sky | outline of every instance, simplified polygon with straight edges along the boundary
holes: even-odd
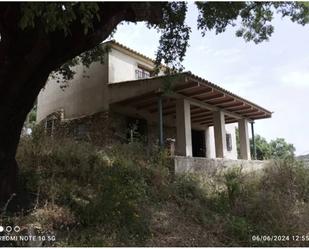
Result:
[[[265,137],[268,141],[281,137],[296,147],[296,155],[309,154],[309,111],[305,109],[309,104],[309,25],[303,26],[292,22],[288,19],[277,16],[273,21],[275,30],[271,38],[267,41],[257,45],[252,42],[247,43],[241,38],[236,37],[235,32],[237,28],[229,27],[225,33],[217,35],[213,32],[208,32],[204,38],[196,27],[198,13],[194,3],[190,3],[186,19],[187,24],[192,28],[191,36],[188,49],[183,63],[185,71],[189,71],[259,105],[274,112],[272,118],[255,121],[255,133]],[[144,23],[132,24],[125,23],[119,26],[113,38],[119,42],[154,59],[159,43],[159,34],[154,30],[147,29]]]

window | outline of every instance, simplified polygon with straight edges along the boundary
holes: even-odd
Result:
[[[226,136],[226,141],[227,151],[232,151],[232,137],[230,133],[227,133]]]
[[[53,136],[54,126],[54,119],[47,119],[45,125],[45,131],[47,136],[51,136],[51,137]]]
[[[150,78],[150,72],[146,71],[142,69],[136,69],[135,72],[136,79],[141,79]]]
[[[152,70],[149,68],[147,68],[141,65],[138,65],[138,69],[135,70],[135,73],[136,79],[143,79],[150,78],[152,74]]]

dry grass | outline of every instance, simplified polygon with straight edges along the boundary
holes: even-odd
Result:
[[[231,169],[218,175],[205,177],[191,175],[173,176],[169,170],[170,163],[166,153],[151,153],[144,151],[143,146],[137,144],[119,146],[103,150],[86,143],[63,139],[55,141],[38,136],[23,139],[18,152],[18,158],[21,168],[20,191],[15,202],[20,206],[19,212],[2,214],[0,222],[4,224],[21,224],[27,234],[30,226],[32,233],[53,234],[58,238],[55,242],[43,243],[42,246],[306,246],[309,242],[290,241],[286,242],[251,242],[251,235],[309,235],[309,170],[294,161],[275,161],[267,168],[259,173],[244,173],[238,168]]]

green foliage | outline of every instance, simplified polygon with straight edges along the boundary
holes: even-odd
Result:
[[[268,144],[267,140],[259,135],[256,135],[255,138],[256,150],[257,158],[258,160],[275,159],[284,159],[292,157],[293,158],[294,157],[295,147],[291,144],[287,143],[284,138],[278,138],[274,140],[271,140]],[[251,152],[253,155],[253,148],[252,139],[251,142]]]
[[[198,232],[192,234],[198,246],[206,246],[210,243],[209,236],[217,241],[214,245],[229,246],[285,246],[306,245],[302,242],[253,242],[250,236],[259,234],[278,235],[306,234],[309,228],[307,222],[309,215],[309,169],[291,158],[273,161],[262,171],[248,173],[237,167],[225,170],[214,176],[207,176],[191,174],[173,175],[169,169],[170,161],[165,150],[150,152],[145,150],[143,145],[136,143],[126,144],[103,150],[86,143],[63,139],[55,141],[42,135],[42,130],[36,128],[31,136],[23,137],[18,152],[18,160],[21,166],[21,178],[18,198],[29,199],[33,206],[27,205],[28,213],[16,216],[1,217],[1,224],[13,223],[17,224],[40,224],[42,233],[54,230],[57,234],[57,243],[50,246],[134,246],[146,245],[156,228],[154,237],[161,231],[164,240],[171,237],[170,231],[164,230],[163,223],[170,222],[171,217],[166,216],[163,221],[158,221],[161,228],[153,227],[154,214],[163,207],[172,206],[171,214],[178,213],[184,218],[170,225],[173,230],[179,226],[193,226]],[[207,239],[200,239],[200,232],[208,234]],[[183,240],[180,245],[187,243]]]
[[[278,138],[276,139],[271,141],[269,145],[271,150],[272,158],[285,158],[294,157],[295,148],[294,148],[293,144],[290,144],[286,142],[284,138]]]
[[[144,241],[149,235],[149,216],[145,207],[147,200],[147,186],[143,177],[138,167],[135,167],[135,164],[129,166],[130,162],[124,165],[115,162],[112,167],[108,167],[101,171],[100,185],[95,196],[95,201],[80,205],[77,207],[77,215],[82,225],[89,226],[104,224],[112,231],[118,231],[117,239],[129,243],[135,241]]]
[[[301,2],[247,2],[196,2],[199,11],[198,22],[198,27],[204,36],[209,30],[215,30],[216,34],[222,33],[230,26],[239,26],[236,35],[242,37],[247,41],[252,41],[259,43],[269,39],[275,29],[271,23],[273,19],[273,14],[275,11],[285,17],[289,17],[292,21],[304,25],[309,23],[309,7],[307,3]],[[72,31],[73,23],[75,28],[82,29],[85,35],[95,32],[98,27],[94,25],[102,20],[104,16],[104,12],[101,7],[101,3],[80,2],[72,3],[68,2],[38,3],[32,3],[21,3],[21,16],[19,24],[23,30],[27,30],[42,27],[46,33],[57,32],[63,32],[64,36],[70,35]],[[167,3],[153,4],[153,11],[157,11],[157,7],[161,9],[162,15],[161,22],[153,22],[150,16],[144,18],[147,23],[149,28],[154,28],[161,33],[158,49],[156,53],[156,58],[157,72],[162,62],[169,66],[167,73],[178,71],[183,69],[182,62],[184,58],[188,44],[191,28],[186,25],[185,20],[187,9],[187,3],[183,2],[165,2]],[[78,64],[83,64],[88,66],[94,61],[102,61],[103,53],[99,44],[93,50],[86,52],[77,59],[73,58],[69,61],[65,62],[57,71],[60,75],[59,79],[66,81],[73,78],[75,71],[72,69]],[[115,11],[115,16],[119,14]],[[111,35],[114,31],[115,30],[111,30]]]
[[[225,31],[228,25],[235,26],[234,22],[238,17],[242,9],[246,7],[246,2],[207,2],[209,3],[201,2],[197,2],[196,4],[200,12],[198,18],[198,27],[202,32],[203,37],[208,30],[215,29],[216,35]]]
[[[276,139],[269,142],[263,137],[259,135],[255,135],[256,158],[258,160],[279,159],[283,159],[292,158],[295,156],[294,151],[295,153],[295,148],[293,144],[287,143],[284,138],[276,138]],[[237,151],[238,157],[240,154],[240,150],[239,131],[240,130],[236,129],[236,135]],[[253,141],[250,138],[250,145],[251,155],[254,155]]]
[[[257,160],[263,160],[270,159],[272,154],[271,148],[269,144],[266,140],[266,139],[262,137],[259,135],[255,135],[256,154]],[[253,155],[253,148],[252,139],[251,142],[251,152]]]
[[[36,126],[32,135],[22,138],[17,158],[21,166],[21,177],[19,198],[29,198],[21,201],[32,202],[40,207],[49,203],[52,207],[59,206],[68,208],[75,221],[75,230],[71,231],[74,235],[74,240],[69,240],[69,245],[75,245],[78,240],[79,245],[89,245],[93,243],[99,246],[107,245],[105,240],[113,239],[115,245],[142,245],[150,235],[149,226],[150,217],[149,208],[149,203],[163,200],[168,198],[165,188],[169,180],[169,171],[167,167],[169,163],[166,152],[162,151],[153,155],[146,152],[141,144],[127,144],[116,146],[108,150],[103,151],[87,143],[66,139],[61,139],[56,142],[45,136],[42,129]],[[93,238],[103,231],[103,235],[94,242]],[[89,230],[89,235],[83,232]]]
[[[175,190],[177,198],[179,198],[182,200],[186,200],[191,201],[195,199],[202,199],[204,195],[204,191],[198,183],[198,178],[193,175],[189,175],[185,174],[187,175],[180,175],[175,182],[174,185]]]
[[[185,24],[185,20],[187,9],[187,3],[183,2],[168,2],[163,9],[163,14],[162,23],[156,26],[157,30],[162,33],[159,42],[159,47],[157,51],[156,63],[159,68],[161,61],[167,65],[171,68],[171,72],[180,70],[180,72],[183,68],[181,64],[184,58],[188,46],[189,36],[192,29]]]
[[[233,207],[235,203],[236,199],[239,194],[241,190],[240,182],[241,172],[241,168],[234,167],[234,168],[228,170],[224,175],[225,185],[226,185],[229,202],[231,207]]]
[[[94,23],[100,21],[99,8],[99,4],[94,2],[92,3],[79,2],[45,3],[26,3],[21,3],[21,10],[22,14],[19,25],[23,30],[43,27],[46,33],[63,31],[65,37],[71,35],[72,24],[77,25],[83,29],[84,35],[86,35],[94,29]],[[92,62],[98,61],[103,63],[104,59],[104,53],[107,51],[101,46],[95,46],[94,48],[81,54],[80,56],[73,58],[66,62],[54,72],[52,73],[51,77],[56,78],[58,82],[66,82],[74,77],[75,73],[74,66],[81,64],[89,67]],[[65,84],[60,87],[65,88]]]
[[[173,186],[175,198],[178,204],[185,213],[188,216],[203,226],[208,232],[212,232],[219,236],[222,243],[226,246],[260,246],[305,245],[304,242],[289,241],[257,242],[251,240],[252,235],[262,234],[273,235],[284,234],[288,235],[306,233],[309,227],[306,220],[309,214],[308,190],[309,170],[297,162],[291,159],[274,161],[261,172],[243,173],[241,168],[237,167],[229,169],[218,178],[215,184],[211,184],[210,179],[205,184],[205,180],[197,176],[185,175],[177,178]]]
[[[186,174],[184,175],[177,176],[174,182],[171,186],[172,195],[178,205],[185,214],[193,220],[199,224],[204,224],[208,223],[210,219],[209,214],[207,194],[207,190],[203,188],[200,181],[198,177],[192,174]]]
[[[28,114],[26,120],[24,124],[24,129],[29,129],[27,128],[33,129],[36,123],[36,118],[37,114],[36,116],[37,110],[37,103],[35,103],[33,107],[29,113]]]
[[[197,2],[196,4],[200,11],[198,19],[198,27],[202,32],[203,36],[209,30],[215,30],[216,34],[224,32],[228,26],[234,26],[239,25],[240,27],[236,32],[236,36],[242,37],[247,41],[251,41],[258,43],[268,40],[274,31],[274,27],[270,24],[273,19],[273,14],[275,10],[284,17],[290,17],[292,21],[304,25],[309,23],[309,9],[308,5],[301,2]],[[240,18],[240,25],[236,23],[238,18]]]
[[[88,33],[89,29],[93,29],[93,23],[96,19],[98,20],[101,18],[98,14],[99,7],[97,3],[73,3],[69,2],[55,3],[39,3],[22,3],[21,8],[22,16],[20,20],[20,26],[22,29],[31,28],[35,28],[39,25],[42,25],[44,28],[46,33],[57,31],[63,31],[65,35],[69,35],[71,26],[74,21],[79,21],[83,28],[86,35]]]

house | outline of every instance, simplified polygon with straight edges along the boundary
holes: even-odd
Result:
[[[238,125],[240,145],[240,159],[250,160],[249,127],[250,122],[252,130],[255,119],[271,118],[271,112],[247,100],[189,72],[166,75],[161,71],[155,77],[153,73],[155,64],[153,60],[115,41],[109,41],[102,44],[107,47],[104,64],[92,63],[90,67],[86,68],[81,65],[76,67],[76,75],[64,90],[59,85],[54,78],[50,78],[38,98],[37,116],[38,122],[44,122],[47,131],[52,133],[65,131],[78,138],[85,138],[99,144],[109,144],[117,142],[124,142],[139,139],[149,146],[157,144],[164,145],[168,144],[176,156],[237,159],[237,151],[235,130]]]

